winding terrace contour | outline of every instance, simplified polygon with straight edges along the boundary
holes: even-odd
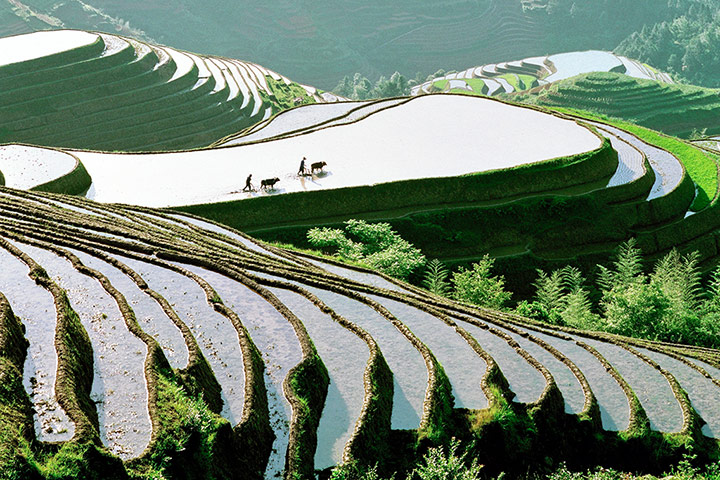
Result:
[[[23,420],[40,441],[50,441],[46,405],[56,404],[69,413],[64,427],[71,435],[57,440],[83,443],[94,438],[133,468],[151,458],[160,436],[176,434],[160,412],[169,407],[167,391],[174,384],[203,391],[209,415],[232,428],[224,447],[246,467],[231,474],[239,478],[297,472],[301,475],[353,460],[374,465],[384,441],[413,442],[439,434],[458,435],[492,421],[494,408],[511,408],[524,415],[536,431],[529,441],[561,447],[568,452],[598,437],[622,450],[627,435],[651,449],[657,439],[671,445],[669,434],[691,439],[707,448],[716,445],[720,391],[720,353],[712,350],[552,329],[512,316],[458,304],[370,272],[350,269],[254,242],[241,234],[204,220],[155,210],[100,204],[82,198],[0,189],[0,252],[18,267],[4,271],[2,309],[6,322],[27,323],[28,352],[34,352],[36,369],[16,360],[15,369],[45,382],[17,384],[15,395],[25,396],[38,414]],[[62,360],[83,362],[94,371],[92,383],[64,390],[58,385],[73,372],[58,368],[52,393],[54,352],[64,348],[62,331],[76,328],[87,341],[82,357]],[[46,292],[40,297],[67,296],[69,302],[30,311],[10,286],[34,278]],[[29,326],[45,321],[56,330],[55,337],[33,333]],[[487,418],[475,427],[460,427],[459,419]],[[25,351],[24,343],[5,334],[0,340]],[[165,312],[154,318],[140,316],[150,305]],[[42,267],[48,274],[31,274],[22,264]],[[77,410],[73,403],[87,396],[96,400]],[[256,446],[250,458],[242,449],[252,437]],[[122,366],[111,357],[127,348]],[[87,310],[87,305],[100,302],[101,308]]]

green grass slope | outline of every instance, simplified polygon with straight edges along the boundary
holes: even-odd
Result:
[[[720,133],[720,91],[687,85],[671,84],[632,78],[621,74],[611,73],[590,73],[562,81],[524,93],[508,95],[506,98],[525,103],[547,106],[572,108],[621,119],[672,135],[687,138],[695,131],[707,130],[708,134]]]

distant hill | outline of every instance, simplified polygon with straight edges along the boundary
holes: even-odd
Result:
[[[428,2],[401,0],[390,2],[345,0],[329,5],[317,2],[281,0],[268,5],[247,1],[209,0],[205,2],[177,0],[172,3],[131,0],[2,0],[10,4],[0,11],[0,36],[53,28],[74,28],[124,34],[146,41],[172,45],[178,48],[252,61],[284,73],[292,78],[327,89],[333,88],[343,76],[360,72],[372,79],[398,71],[411,78],[419,71],[426,75],[442,68],[448,70],[489,63],[566,51],[594,49],[613,50],[628,37],[654,25],[669,22],[688,13],[691,7],[701,5],[717,6],[718,0],[680,0],[669,2],[653,0],[451,0]],[[628,56],[646,61],[645,49]]]
[[[665,83],[674,83],[670,76],[638,61],[608,52],[594,50],[581,52],[570,52],[506,62],[476,66],[457,72],[445,74],[413,87],[410,91],[412,95],[441,92],[464,93],[468,92],[487,95],[497,95],[507,93],[519,92],[591,72],[612,72],[621,73],[634,78],[655,80]]]

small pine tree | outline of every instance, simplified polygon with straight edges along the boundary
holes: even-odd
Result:
[[[447,280],[449,273],[445,265],[437,259],[433,259],[426,265],[426,269],[423,281],[423,284],[427,290],[436,295],[445,296],[448,294],[450,286]]]
[[[531,304],[526,303],[518,306],[518,313],[553,324],[572,326],[578,328],[598,329],[599,325],[599,317],[592,312],[592,305],[589,299],[589,293],[584,287],[585,279],[578,268],[567,266],[561,269],[553,271],[550,275],[538,269],[538,279],[534,284],[536,291],[535,299]]]
[[[598,284],[603,291],[609,291],[615,288],[623,288],[633,284],[645,282],[645,277],[642,273],[642,257],[640,249],[636,247],[637,243],[634,238],[620,245],[616,259],[613,263],[614,270],[599,265],[600,271],[598,279]]]
[[[562,308],[563,288],[563,280],[561,271],[557,270],[548,275],[543,270],[538,270],[538,280],[532,285],[536,288],[535,303],[541,312],[546,312],[546,316],[543,320],[553,323],[558,323],[557,313],[556,312]]]
[[[710,276],[710,280],[706,292],[706,298],[703,303],[701,311],[708,313],[720,313],[720,266],[717,266]]]

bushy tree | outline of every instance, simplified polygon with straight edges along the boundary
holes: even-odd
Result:
[[[644,283],[635,283],[605,291],[601,303],[601,307],[604,313],[604,329],[612,333],[656,340],[659,339],[657,327],[669,306],[667,300],[662,294],[658,287]]]
[[[503,307],[511,298],[511,293],[504,289],[504,276],[492,276],[491,271],[495,260],[486,254],[481,261],[473,264],[471,270],[461,267],[458,272],[454,272],[452,278],[453,290],[453,297],[458,300],[479,305],[485,307],[498,309]]]
[[[386,223],[368,223],[362,220],[351,219],[345,222],[345,230],[326,228],[314,228],[308,231],[307,236],[309,242],[314,246],[336,254],[343,258],[364,263],[389,275],[401,279],[407,279],[411,273],[425,265],[425,258],[421,251],[402,238]]]

